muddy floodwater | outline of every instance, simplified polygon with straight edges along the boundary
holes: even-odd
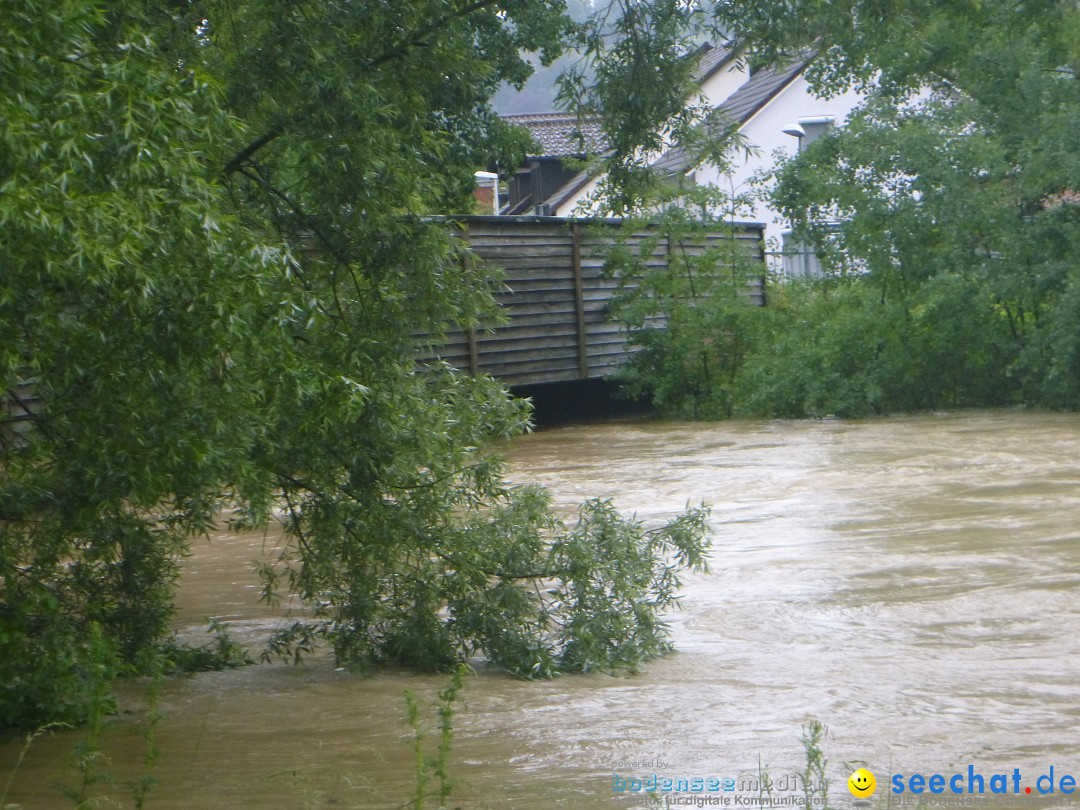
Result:
[[[1016,412],[976,412],[859,421],[740,421],[709,424],[635,422],[555,428],[515,440],[507,449],[515,481],[541,481],[567,511],[583,498],[602,495],[651,524],[701,501],[711,504],[714,535],[709,573],[687,576],[682,609],[670,617],[678,654],[647,664],[639,676],[573,676],[532,684],[485,672],[467,679],[451,764],[457,784],[451,806],[536,808],[645,806],[644,799],[613,791],[619,777],[741,780],[727,798],[756,794],[746,781],[767,768],[775,783],[803,767],[802,728],[813,718],[825,723],[833,806],[851,806],[844,780],[861,763],[876,774],[883,807],[891,775],[968,773],[991,775],[1021,773],[1021,794],[1042,774],[1080,774],[1080,416]],[[147,808],[400,807],[410,797],[413,779],[402,689],[411,688],[427,704],[446,679],[391,671],[360,680],[319,659],[303,667],[267,665],[170,681],[160,701],[158,782],[147,799]],[[280,616],[258,603],[252,563],[272,550],[276,537],[220,535],[196,546],[185,566],[177,625],[184,637],[195,640],[210,615],[227,623],[241,642],[257,647]],[[58,732],[35,740],[8,790],[7,802],[26,808],[68,807],[53,785],[75,779],[66,764],[80,733]],[[108,722],[102,742],[118,784],[103,789],[126,806],[122,781],[137,778],[144,749],[140,690],[125,686],[122,713]],[[0,791],[23,744],[9,739],[0,744]]]

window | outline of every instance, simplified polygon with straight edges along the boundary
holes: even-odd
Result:
[[[798,238],[792,233],[783,233],[783,240],[782,251],[784,276],[788,278],[820,278],[824,276],[820,260],[816,253],[810,249],[806,242]]]
[[[820,254],[805,241],[798,238],[790,231],[782,234],[782,255],[784,276],[788,278],[823,278],[825,273]],[[830,222],[821,226],[825,232],[825,240],[828,244],[833,258],[834,272],[839,272],[837,261],[844,265],[844,273],[858,272],[845,257],[839,240],[841,223],[837,222]]]

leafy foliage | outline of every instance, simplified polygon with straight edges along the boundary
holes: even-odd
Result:
[[[609,501],[593,500],[581,507],[577,528],[553,544],[552,557],[561,580],[561,586],[548,594],[554,597],[553,619],[560,625],[557,635],[560,667],[569,671],[587,671],[591,669],[635,668],[638,662],[672,651],[666,636],[666,627],[657,612],[674,605],[680,582],[679,572],[684,568],[705,569],[703,537],[707,532],[707,508],[690,509],[661,528],[645,531],[639,523],[621,518]]]
[[[562,106],[599,121],[610,149],[592,169],[600,179],[596,198],[602,213],[619,217],[639,213],[642,201],[663,192],[650,164],[669,142],[693,142],[695,133],[713,112],[696,97],[695,77],[700,49],[709,26],[708,4],[684,0],[612,0],[576,30],[576,44],[582,59],[560,77],[558,100]]]
[[[467,670],[463,664],[454,669],[446,686],[438,692],[436,710],[439,721],[439,742],[435,756],[425,752],[425,741],[428,731],[421,717],[420,703],[410,689],[404,691],[408,723],[413,732],[412,746],[414,755],[415,789],[413,796],[407,805],[417,810],[423,810],[426,804],[428,782],[434,777],[439,782],[437,807],[445,808],[455,785],[449,774],[449,760],[454,733],[455,703],[459,700]]]
[[[770,298],[770,329],[749,354],[739,393],[739,409],[744,412],[797,417],[833,415],[851,417],[902,411],[1008,404],[1007,393],[999,388],[1001,336],[989,332],[1000,325],[989,305],[979,309],[976,292],[956,278],[942,276],[920,291],[917,298],[903,303],[881,298],[881,290],[861,277],[830,283],[789,283],[776,288]],[[999,340],[980,345],[977,335]]]
[[[281,249],[253,252],[256,244],[246,233],[229,227],[226,192],[214,181],[205,151],[222,147],[232,127],[216,89],[199,71],[177,72],[140,32],[88,5],[17,2],[6,9],[0,58],[0,140],[0,250],[5,265],[0,291],[0,389],[10,392],[0,430],[0,673],[4,684],[0,723],[41,723],[60,716],[81,719],[90,696],[80,684],[97,683],[83,668],[105,666],[113,672],[136,661],[165,632],[176,559],[187,536],[204,528],[222,482],[244,483],[250,475],[246,453],[259,426],[241,413],[253,405],[251,366],[228,369],[257,345],[270,321],[261,310],[273,307],[250,277],[280,266]],[[46,408],[26,402],[25,379]],[[90,644],[90,625],[100,626],[103,638]],[[27,422],[33,426],[28,439],[14,429]]]
[[[1074,192],[1080,177],[1074,144],[1077,106],[1080,12],[1066,3],[968,4],[941,6],[899,2],[883,9],[856,1],[824,6],[801,2],[783,9],[766,2],[724,7],[723,16],[751,46],[771,54],[815,40],[822,53],[813,79],[824,93],[855,83],[863,85],[868,99],[849,124],[815,143],[781,172],[778,200],[821,250],[835,280],[816,295],[818,308],[834,284],[846,302],[820,328],[839,337],[847,329],[846,351],[856,363],[855,376],[879,378],[868,390],[875,409],[1025,403],[1074,408],[1080,406],[1075,303],[1078,210]],[[816,353],[826,363],[838,360],[839,345]],[[832,219],[840,226],[827,236],[822,225]]]
[[[321,621],[299,622],[275,638],[272,651],[297,660],[322,638],[330,640],[339,659],[357,669],[392,660],[428,670],[443,670],[465,657],[482,653],[491,663],[524,678],[545,678],[562,671],[626,669],[671,650],[659,612],[672,606],[683,567],[703,568],[708,509],[692,509],[662,527],[649,530],[619,515],[609,501],[591,501],[582,506],[577,525],[571,530],[552,516],[546,494],[534,488],[487,492],[489,500],[449,515],[427,543],[400,544],[398,550],[354,544],[351,556],[336,558],[338,586],[324,590],[316,612]],[[303,587],[304,570],[290,569],[291,587]]]
[[[254,664],[246,649],[231,638],[226,627],[219,620],[211,619],[207,633],[213,636],[212,640],[201,645],[181,644],[173,638],[168,639],[163,643],[159,659],[156,663],[164,673],[189,673],[238,668]]]
[[[660,214],[645,210],[639,219],[625,222],[618,245],[607,256],[606,271],[618,277],[620,287],[613,301],[613,313],[630,329],[629,342],[636,350],[620,374],[630,394],[650,396],[655,406],[664,411],[694,418],[719,418],[731,415],[735,404],[736,382],[771,313],[753,305],[751,288],[764,282],[761,262],[752,255],[753,246],[738,238],[738,227],[730,224],[749,201],[744,197],[733,197],[714,187],[702,186],[688,189],[671,188],[661,197]],[[668,255],[666,267],[654,268],[649,262],[658,251]]]
[[[491,113],[486,101],[502,80],[520,84],[530,72],[521,50],[554,59],[572,28],[560,0],[359,2],[94,3],[13,0],[0,23],[0,374],[4,400],[0,446],[0,725],[37,724],[59,717],[82,721],[95,698],[84,684],[149,668],[167,631],[177,560],[227,506],[240,525],[258,525],[282,513],[289,540],[281,560],[265,569],[268,596],[281,575],[317,616],[281,641],[296,655],[314,638],[327,638],[342,663],[359,669],[384,659],[437,669],[477,650],[521,675],[620,665],[664,650],[663,629],[652,614],[669,603],[672,578],[648,558],[669,548],[691,565],[701,559],[701,534],[689,538],[678,523],[657,536],[602,509],[573,531],[557,524],[541,494],[509,488],[483,447],[528,428],[528,408],[495,383],[429,360],[445,328],[469,325],[492,310],[496,278],[463,259],[461,240],[427,214],[467,209],[475,167],[514,164],[526,144]],[[604,573],[616,561],[589,550],[593,531],[618,538],[625,565],[643,565],[648,577]],[[585,621],[600,592],[615,600],[607,620]]]
[[[854,415],[916,409],[1016,404],[1080,408],[1080,333],[1076,328],[1080,165],[1074,145],[1080,105],[1080,11],[1066,2],[936,4],[850,0],[837,3],[753,1],[717,4],[701,28],[727,30],[754,60],[765,64],[814,48],[818,54],[807,76],[825,96],[856,85],[867,99],[846,124],[829,132],[778,169],[775,202],[822,258],[828,278],[814,285],[780,284],[769,290],[770,314],[750,315],[739,368],[719,391],[701,384],[703,366],[685,363],[704,345],[723,345],[732,327],[717,322],[683,345],[678,335],[640,334],[648,370],[633,381],[664,407],[685,414]],[[672,324],[702,316],[701,303],[673,297],[680,305],[665,315]],[[626,186],[639,207],[656,200],[655,187]],[[629,310],[627,323],[637,327],[641,318]]]

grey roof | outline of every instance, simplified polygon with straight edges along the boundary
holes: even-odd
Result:
[[[561,206],[575,194],[587,185],[588,182],[593,179],[594,175],[588,171],[581,171],[573,177],[553,194],[548,198],[547,202],[553,210],[557,210]]]
[[[601,152],[607,149],[599,119],[578,119],[576,115],[558,112],[526,114],[501,116],[504,121],[526,127],[543,150],[537,156],[566,157]]]
[[[722,116],[721,126],[731,128],[743,125],[804,70],[810,60],[808,56],[782,66],[767,67],[754,72],[748,81],[732,94],[718,109]],[[688,171],[696,165],[694,157],[684,147],[676,145],[653,164],[653,168],[666,174],[674,174]]]
[[[804,56],[786,65],[763,68],[757,71],[718,108],[722,114],[724,127],[737,127],[747,122],[806,68],[815,54],[808,51]],[[538,132],[550,122],[554,129],[556,121],[560,119],[564,122],[561,126],[572,126],[568,131],[572,133],[577,127],[577,120],[574,116],[558,113],[503,116],[504,120],[528,126],[538,142],[549,148]],[[706,45],[701,47],[701,55],[697,70],[697,81],[703,82],[736,56],[731,47]],[[684,173],[697,166],[697,160],[681,146],[674,146],[653,164],[653,168],[666,174]],[[555,210],[585,186],[595,176],[589,171],[581,171],[546,200]],[[590,151],[604,155],[609,151],[603,139],[598,122],[589,123],[590,132],[596,139]],[[565,155],[582,153],[576,151],[561,153]],[[554,148],[559,144],[556,140],[550,148]],[[575,141],[574,148],[579,149]],[[554,155],[559,153],[545,152]]]
[[[541,148],[540,154],[533,157],[563,157],[602,153],[609,149],[599,119],[593,118],[580,119],[572,114],[560,112],[545,112],[526,114],[504,115],[502,120],[527,128]],[[703,82],[734,58],[734,52],[730,47],[705,44],[699,50],[699,60],[695,75],[698,82]]]
[[[703,82],[715,73],[732,59],[735,54],[733,49],[727,46],[718,46],[707,44],[701,47],[699,60],[696,71],[696,78],[699,82]]]

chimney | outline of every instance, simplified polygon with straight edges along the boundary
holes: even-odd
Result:
[[[493,172],[478,171],[473,174],[476,179],[476,187],[474,193],[476,201],[477,212],[483,215],[499,215],[500,211],[498,180],[498,174]]]

